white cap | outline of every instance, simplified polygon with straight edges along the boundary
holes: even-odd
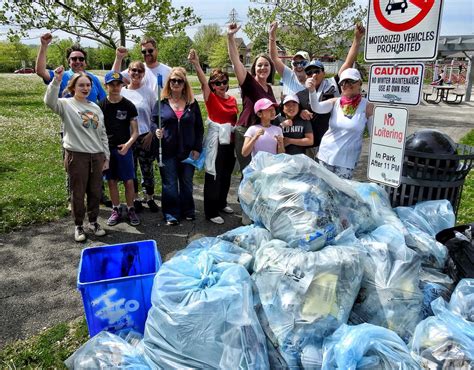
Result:
[[[284,105],[285,104],[288,102],[292,101],[298,103],[298,104],[300,103],[299,98],[295,95],[289,94],[291,95],[287,95],[284,99],[282,104]]]
[[[362,80],[360,73],[357,69],[352,68],[348,68],[343,71],[339,77],[340,77],[339,83],[342,83],[343,81],[348,79],[356,81]]]
[[[309,61],[310,60],[309,55],[306,51],[297,51],[299,52],[295,53],[292,59],[293,59],[297,56],[299,56],[303,58],[304,59]]]

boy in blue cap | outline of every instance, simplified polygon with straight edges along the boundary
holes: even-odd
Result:
[[[110,153],[110,162],[109,169],[104,173],[108,183],[110,196],[112,201],[112,213],[107,222],[108,226],[114,226],[121,220],[119,190],[118,192],[118,181],[123,181],[125,188],[125,196],[128,209],[128,217],[131,225],[135,226],[140,224],[140,221],[136,214],[133,204],[134,196],[134,186],[133,182],[135,175],[133,160],[132,146],[138,136],[138,126],[136,118],[138,114],[136,107],[132,102],[121,96],[121,90],[124,83],[122,73],[111,71],[105,75],[105,83],[108,96],[98,104],[103,111],[106,130],[109,142]]]

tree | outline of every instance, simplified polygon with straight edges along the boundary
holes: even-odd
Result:
[[[222,36],[222,32],[220,26],[215,23],[212,24],[200,26],[195,35],[194,40],[193,47],[198,53],[201,65],[205,65],[209,64],[209,54],[212,49],[219,41]]]
[[[47,59],[48,67],[53,68],[53,69],[58,66],[62,65],[68,67],[68,62],[66,59],[66,53],[67,49],[71,47],[75,43],[71,38],[63,39],[54,38],[53,41],[47,51]],[[89,61],[89,55],[88,57],[88,63]]]
[[[146,32],[161,36],[178,32],[189,26],[200,22],[200,18],[195,15],[192,8],[188,7],[173,8],[170,0],[157,0],[153,1],[111,0],[88,1],[78,0],[15,0],[13,1],[4,1],[0,11],[0,24],[7,25],[11,27],[9,32],[24,35],[32,29],[61,30],[70,34],[95,41],[100,44],[111,48],[115,50],[117,46],[124,45],[130,38],[135,40],[139,38],[137,32]]]
[[[167,37],[163,39],[159,42],[158,48],[159,52],[159,60],[166,64],[172,66],[176,66],[189,67],[189,64],[187,60],[187,56],[192,45],[192,41],[183,31],[181,33],[175,36]]]
[[[209,63],[212,68],[221,68],[225,67],[230,64],[230,61],[228,53],[227,42],[227,36],[220,36],[219,40],[215,43],[211,50],[209,54]]]
[[[249,22],[245,25],[244,30],[251,40],[268,39],[268,25],[275,20],[279,22],[278,41],[291,53],[301,50],[305,50],[311,55],[320,53],[331,46],[331,54],[336,50],[343,50],[335,48],[336,44],[352,39],[346,34],[354,28],[354,24],[365,16],[367,9],[355,5],[355,0],[280,0],[271,5],[255,8],[249,8],[248,13]],[[348,51],[345,47],[344,53]]]

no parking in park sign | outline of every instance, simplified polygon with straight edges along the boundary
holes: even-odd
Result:
[[[369,6],[367,28],[365,44],[365,61],[402,60],[432,60],[436,57],[442,5],[443,0],[369,0]]]

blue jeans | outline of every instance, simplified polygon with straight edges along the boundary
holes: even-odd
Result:
[[[176,158],[163,158],[163,167],[159,167],[162,183],[162,209],[165,220],[179,220],[186,217],[195,217],[195,206],[193,196],[193,179],[195,167],[191,165],[182,163]]]

